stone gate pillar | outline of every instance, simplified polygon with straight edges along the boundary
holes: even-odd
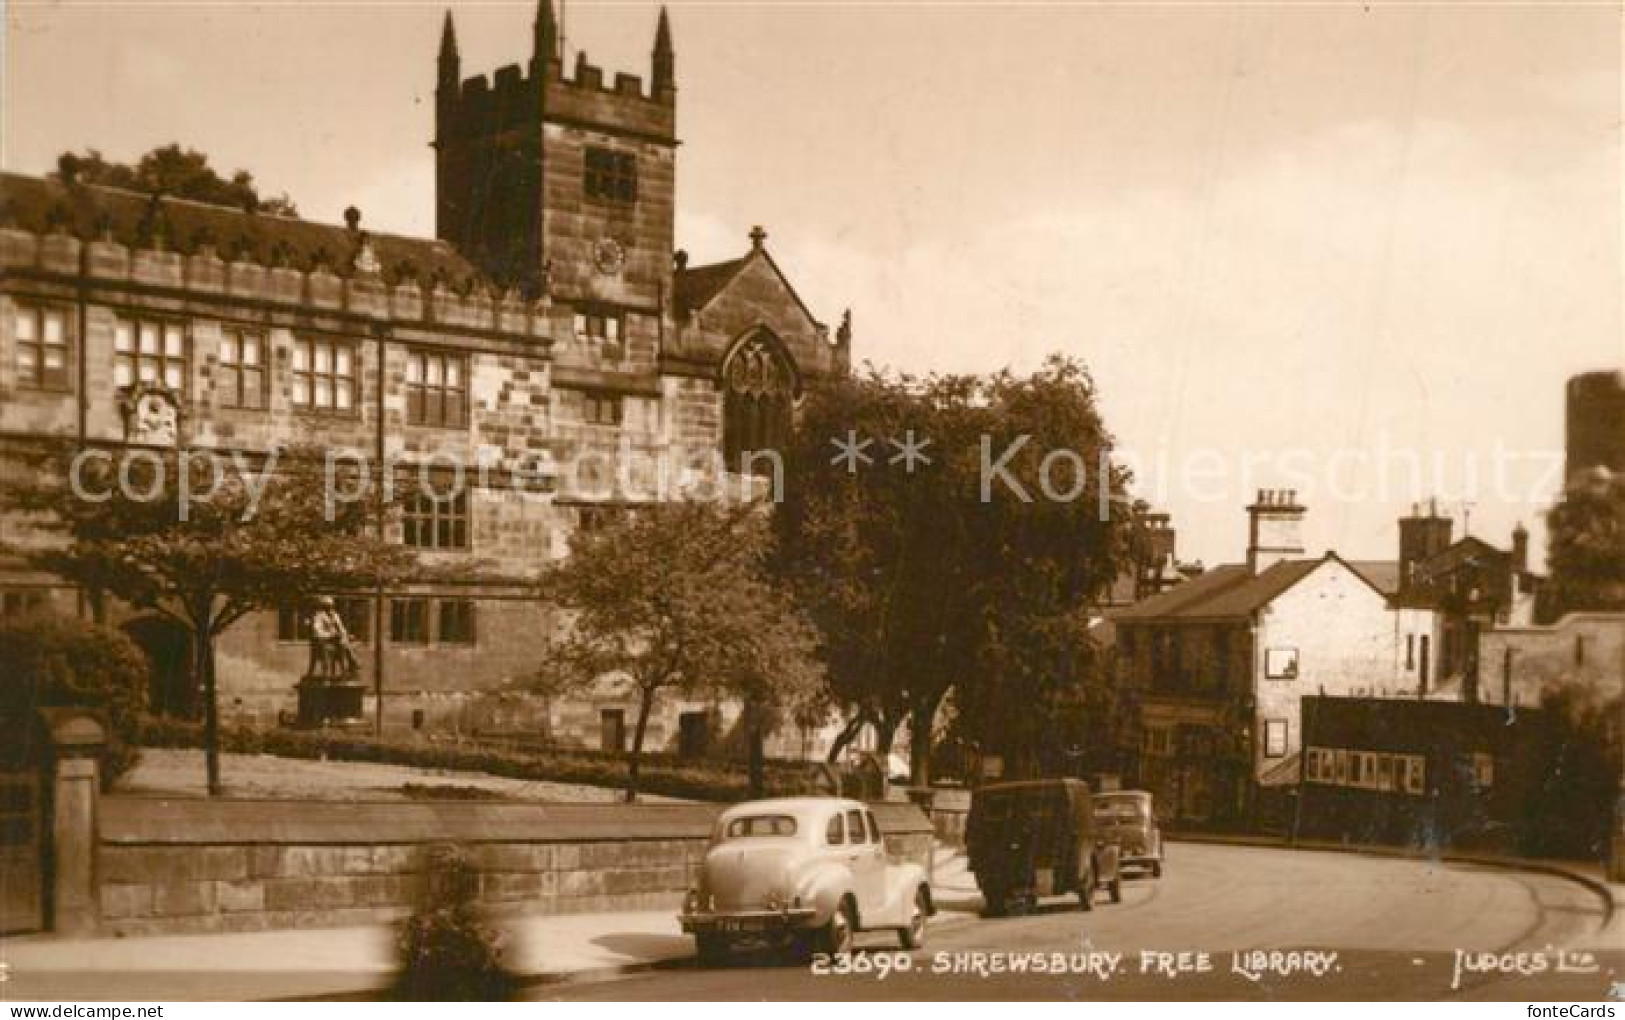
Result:
[[[106,743],[105,727],[91,711],[76,709],[41,709],[54,750],[52,768],[47,777],[53,807],[50,846],[52,904],[51,929],[59,935],[84,935],[94,933],[100,925],[99,898],[95,874],[97,842],[97,805],[99,794],[99,756]]]

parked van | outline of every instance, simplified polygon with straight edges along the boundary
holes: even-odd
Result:
[[[966,841],[969,863],[984,897],[987,916],[997,916],[1030,906],[1040,897],[1076,894],[1083,910],[1091,910],[1097,894],[1104,889],[1114,903],[1121,901],[1120,849],[1115,843],[1097,836],[1093,802],[1088,784],[1072,778],[983,785],[973,792],[966,828]]]

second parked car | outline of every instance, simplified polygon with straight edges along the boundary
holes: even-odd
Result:
[[[1095,795],[1095,825],[1098,832],[1121,845],[1121,866],[1147,868],[1153,877],[1161,877],[1164,865],[1163,843],[1151,793],[1143,791],[1119,791]]]

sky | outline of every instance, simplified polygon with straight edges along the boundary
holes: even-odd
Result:
[[[679,92],[678,243],[699,263],[741,255],[754,224],[809,305],[830,324],[852,308],[855,358],[910,373],[1028,371],[1058,351],[1089,365],[1107,424],[1137,471],[1136,490],[1175,516],[1182,557],[1214,564],[1243,556],[1247,505],[1258,488],[1294,488],[1307,508],[1306,547],[1362,559],[1394,557],[1396,517],[1431,496],[1478,535],[1504,546],[1515,521],[1534,527],[1560,487],[1564,381],[1576,372],[1625,366],[1622,314],[1621,8],[1602,4],[859,3],[671,3]],[[16,3],[6,12],[0,166],[43,174],[62,150],[94,147],[119,160],[176,140],[293,197],[306,217],[334,222],[354,203],[371,229],[433,235],[432,90],[443,3]],[[566,2],[566,66],[582,48],[605,70],[647,74],[656,5]],[[465,76],[528,59],[533,2],[453,3]]]

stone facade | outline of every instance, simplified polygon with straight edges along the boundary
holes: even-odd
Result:
[[[1482,703],[1527,708],[1539,707],[1544,693],[1563,686],[1589,692],[1599,705],[1620,697],[1625,690],[1625,613],[1577,612],[1566,615],[1549,626],[1499,628],[1481,632],[1478,637],[1478,657],[1482,665],[1478,699]]]
[[[662,16],[651,90],[629,74],[606,78],[584,58],[567,77],[559,63],[551,6],[540,4],[531,65],[463,81],[449,17],[437,94],[437,241],[370,232],[352,208],[338,226],[95,186],[67,177],[0,176],[0,455],[58,437],[112,452],[133,448],[124,403],[141,382],[173,394],[179,413],[177,444],[262,461],[277,446],[307,442],[386,470],[407,503],[456,491],[418,532],[395,520],[389,529],[448,580],[359,598],[346,607],[370,691],[368,709],[388,728],[546,731],[568,741],[598,744],[605,707],[549,705],[520,691],[554,622],[528,585],[548,563],[567,554],[570,533],[630,504],[675,496],[681,483],[716,464],[730,426],[730,362],[745,344],[771,358],[771,377],[794,380],[794,393],[848,368],[850,328],[834,336],[806,310],[754,230],[747,255],[719,266],[689,267],[673,244],[676,104],[670,27]],[[227,719],[269,725],[291,713],[306,651],[296,618],[268,612],[241,622],[219,645],[222,706]],[[183,634],[113,608],[155,660],[155,705],[184,708],[191,693]],[[0,611],[85,611],[78,593],[15,562],[0,564]],[[696,706],[670,706],[653,722],[657,740]],[[0,522],[8,539],[26,531],[26,521]]]
[[[464,844],[482,872],[480,898],[498,913],[555,913],[677,909],[695,877],[719,808],[713,805],[543,805],[449,802],[347,804],[285,801],[194,801],[107,797],[100,801],[93,900],[103,934],[126,935],[362,925],[402,918],[416,901],[427,848],[435,844]],[[931,866],[932,822],[913,804],[873,804],[891,858]]]

